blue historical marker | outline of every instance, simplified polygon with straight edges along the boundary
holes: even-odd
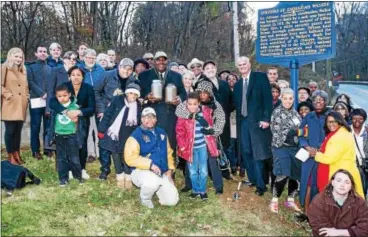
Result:
[[[295,98],[294,107],[298,102],[298,97],[297,93],[298,85],[298,74],[300,66],[317,61],[333,58],[336,53],[336,38],[334,9],[333,2],[281,2],[274,8],[258,10],[258,14],[256,50],[256,59],[259,63],[280,65],[291,69],[291,85],[295,92]]]

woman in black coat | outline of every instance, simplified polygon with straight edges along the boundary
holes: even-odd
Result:
[[[92,86],[88,84],[83,82],[84,75],[84,71],[77,67],[78,66],[74,66],[69,69],[68,74],[70,79],[71,80],[65,83],[68,87],[72,95],[72,100],[77,99],[77,103],[80,108],[79,110],[67,111],[67,114],[71,119],[79,117],[83,117],[85,121],[86,127],[86,134],[88,134],[89,122],[89,118],[94,115],[95,111],[95,98],[94,91]],[[83,146],[79,153],[80,161],[82,169],[82,179],[89,179],[89,176],[85,170],[86,166],[87,154],[87,135],[84,142]],[[50,100],[50,108],[56,113],[60,113],[65,112],[65,107],[59,103],[54,95]],[[79,71],[82,77],[77,76]]]

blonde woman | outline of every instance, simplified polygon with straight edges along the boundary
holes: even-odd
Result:
[[[184,87],[187,93],[187,95],[191,92],[195,91],[194,90],[193,87],[193,83],[195,76],[193,72],[188,70],[185,70],[183,74],[182,75],[182,79]]]
[[[60,44],[55,42],[49,46],[49,49],[50,55],[47,59],[47,64],[52,68],[57,67],[61,67],[64,65],[63,62],[63,61],[60,56],[61,56],[62,52],[62,48]]]
[[[6,61],[1,66],[1,84],[2,88],[1,97],[1,120],[4,121],[5,127],[5,143],[9,161],[13,164],[23,164],[24,162],[20,156],[20,150],[21,132],[23,124],[26,119],[26,113],[28,105],[29,93],[28,83],[26,75],[26,69],[24,65],[24,56],[23,51],[19,48],[13,48],[9,50]]]

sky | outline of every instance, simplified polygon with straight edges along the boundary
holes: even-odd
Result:
[[[253,23],[256,24],[258,15],[258,10],[268,8],[272,8],[276,6],[279,2],[275,1],[271,2],[247,2],[245,3],[255,11],[251,18]]]

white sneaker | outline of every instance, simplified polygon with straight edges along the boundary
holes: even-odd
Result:
[[[142,200],[141,198],[141,201],[142,205],[148,208],[153,209],[154,207],[154,205],[152,201],[150,200]]]
[[[69,171],[69,180],[75,179],[74,178],[72,172],[73,171]]]
[[[90,177],[84,168],[82,171],[82,178],[86,180],[90,179]]]

